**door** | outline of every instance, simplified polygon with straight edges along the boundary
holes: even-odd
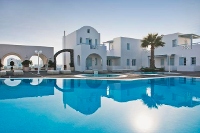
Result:
[[[92,58],[90,57],[89,56],[86,60],[86,68],[87,70],[92,69]]]

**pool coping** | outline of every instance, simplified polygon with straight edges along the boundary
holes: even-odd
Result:
[[[117,80],[126,81],[141,80],[153,79],[166,78],[171,78],[175,77],[176,78],[180,77],[191,78],[195,78],[200,79],[200,77],[185,76],[166,76],[164,77],[155,77],[141,78],[133,78],[135,79],[128,78],[124,79],[114,78],[85,78],[87,77],[83,78],[58,78],[44,77],[37,77],[39,78],[35,77],[31,78],[30,77],[26,78],[0,78],[1,79],[72,79],[87,80]]]

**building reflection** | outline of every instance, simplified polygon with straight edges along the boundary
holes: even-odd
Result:
[[[9,99],[23,98],[28,97],[34,97],[43,96],[54,95],[54,83],[51,81],[53,80],[46,79],[42,79],[42,82],[41,79],[7,79],[1,79],[0,82],[0,100]],[[31,83],[33,84],[35,85],[31,85]],[[37,82],[38,80],[38,83],[35,83]],[[35,81],[33,80],[36,80],[36,82]]]
[[[200,80],[193,78],[190,79],[186,78],[156,78],[158,79],[138,80],[129,81],[111,80],[88,80],[66,79],[22,79],[4,79],[0,80],[0,100],[6,99],[10,99],[28,97],[46,96],[50,95],[54,95],[54,87],[58,90],[62,92],[63,99],[63,103],[64,107],[69,106],[75,110],[83,114],[88,115],[92,114],[98,110],[101,106],[101,98],[104,97],[112,99],[117,102],[125,102],[138,100],[142,101],[144,105],[148,106],[148,108],[158,108],[162,105],[166,105],[174,107],[192,107],[196,106],[200,104],[200,89],[198,88],[200,85]]]
[[[70,107],[83,114],[87,115],[92,114],[98,110],[101,106],[101,97],[106,94],[105,88],[106,86],[106,81],[96,80],[75,80],[63,79],[63,103],[65,108],[67,103]],[[71,88],[72,84],[71,84],[73,81],[73,89],[68,89]],[[67,90],[72,90],[70,91],[65,91]]]
[[[200,86],[200,82],[198,82],[194,79],[190,79],[190,81],[187,81],[187,79],[175,78],[157,78],[159,79],[139,80],[128,81],[100,80],[83,80],[67,79],[63,79],[63,88],[56,88],[63,91],[63,103],[66,108],[66,104],[77,111],[83,114],[87,115],[92,114],[98,110],[101,106],[101,97],[105,97],[110,98],[118,102],[125,102],[137,100],[141,100],[148,108],[157,108],[162,105],[167,105],[175,107],[192,107],[196,106],[200,104],[200,100],[198,100],[200,97],[200,91],[197,85],[198,83]],[[188,85],[184,83],[188,82]],[[182,80],[185,82],[180,82]]]

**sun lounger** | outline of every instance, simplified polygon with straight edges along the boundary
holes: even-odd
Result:
[[[14,75],[17,76],[24,75],[24,72],[21,70],[14,70]]]
[[[71,72],[71,70],[61,70],[60,73],[63,74],[70,74]]]
[[[5,76],[6,75],[6,71],[0,71],[0,76]]]
[[[47,73],[48,74],[54,75],[55,74],[59,74],[61,72],[58,70],[48,70]]]

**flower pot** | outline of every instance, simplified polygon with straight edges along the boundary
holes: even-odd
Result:
[[[28,71],[30,70],[30,67],[23,67],[23,71],[27,72]]]
[[[73,71],[74,71],[74,67],[70,67],[70,70]]]

